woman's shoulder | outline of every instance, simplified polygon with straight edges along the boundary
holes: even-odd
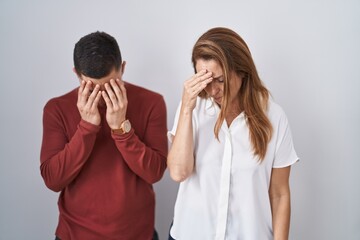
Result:
[[[272,99],[269,99],[268,101],[268,105],[267,114],[271,122],[277,122],[284,118],[286,118],[286,115],[282,107]]]

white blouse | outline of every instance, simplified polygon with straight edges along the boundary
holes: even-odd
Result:
[[[219,132],[219,141],[215,138],[214,128],[220,109],[211,99],[202,99],[198,97],[196,106],[193,113],[194,148],[195,164],[193,173],[180,185],[175,205],[173,225],[170,232],[171,236],[177,240],[185,240],[200,239],[209,240],[213,239],[220,240],[226,239],[231,240],[268,240],[273,239],[272,232],[272,218],[270,202],[268,193],[272,168],[281,168],[289,166],[297,162],[298,158],[294,149],[290,130],[287,118],[280,106],[270,100],[269,102],[268,117],[273,127],[273,135],[268,145],[266,156],[261,164],[253,155],[249,138],[249,130],[243,113],[236,117],[228,128],[225,120]],[[167,133],[171,143],[176,133],[181,105],[179,104],[172,130]]]

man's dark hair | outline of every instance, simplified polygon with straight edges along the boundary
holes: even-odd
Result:
[[[120,51],[119,47],[115,38],[104,32],[98,32],[91,33],[83,37],[75,44],[74,53],[74,65],[76,73],[80,76],[82,74],[88,77],[98,79],[107,76],[114,68],[118,70],[121,64],[122,60]]]

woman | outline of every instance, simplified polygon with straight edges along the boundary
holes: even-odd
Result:
[[[290,216],[290,195],[289,182],[290,166],[299,160],[293,146],[291,134],[286,116],[281,108],[271,100],[269,92],[264,86],[259,77],[248,47],[241,37],[232,30],[224,28],[213,28],[202,35],[195,44],[192,54],[192,62],[196,74],[184,83],[184,89],[181,102],[177,111],[173,128],[169,133],[169,138],[172,143],[167,161],[171,176],[176,182],[181,182],[175,206],[174,219],[170,232],[169,239],[185,240],[198,239],[238,239],[249,240],[288,239]]]

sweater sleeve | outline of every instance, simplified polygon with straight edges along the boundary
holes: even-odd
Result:
[[[43,122],[43,137],[40,158],[41,162],[40,171],[45,183],[48,188],[56,192],[58,192],[65,188],[68,184],[74,180],[90,155],[96,139],[96,134],[99,130],[101,126],[96,126],[82,120],[79,123],[73,136],[69,140],[65,130],[66,128],[64,121],[56,111],[54,107],[48,105],[44,107]]]
[[[166,160],[168,148],[167,143],[167,132],[166,105],[162,97],[161,100],[157,102],[151,110],[150,114],[148,119],[144,119],[147,123],[146,131],[142,142],[136,134],[133,128],[129,133],[121,135],[112,134],[112,136],[118,149],[121,153],[125,161],[131,170],[140,177],[150,184],[153,184],[161,179],[166,168]]]

